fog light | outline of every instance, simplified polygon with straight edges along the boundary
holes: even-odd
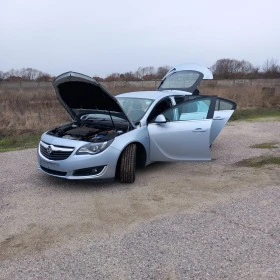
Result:
[[[102,170],[106,167],[104,166],[95,166],[97,167],[92,167],[88,168],[78,169],[73,172],[73,176],[85,176],[96,175],[102,172]]]

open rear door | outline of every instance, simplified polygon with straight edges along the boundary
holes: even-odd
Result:
[[[212,145],[212,144],[224,127],[232,115],[235,109],[236,109],[236,105],[237,104],[232,101],[225,99],[217,97],[217,98],[213,120],[210,135],[210,145]]]

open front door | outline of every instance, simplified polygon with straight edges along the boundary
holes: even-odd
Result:
[[[194,100],[186,101],[164,112],[161,117],[161,122],[152,121],[148,126],[148,130],[150,137],[150,161],[171,161],[188,160],[192,161],[207,160],[211,160],[211,155],[209,145],[210,134],[212,122],[216,101],[216,97],[207,97]]]
[[[221,98],[217,98],[214,115],[213,117],[213,121],[211,129],[210,138],[210,144],[212,144],[224,127],[230,118],[236,108],[236,103],[226,99]]]

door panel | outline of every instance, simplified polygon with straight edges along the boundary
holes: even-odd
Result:
[[[181,103],[162,113],[168,122],[164,123],[155,123],[153,122],[148,125],[148,130],[150,138],[150,161],[167,161],[190,160],[211,160],[211,157],[209,145],[210,134],[216,99],[212,97],[208,97]]]
[[[235,110],[225,110],[223,111],[215,111],[214,114],[212,126],[210,136],[210,144],[212,144],[224,127],[230,118],[234,111]]]
[[[211,155],[209,145],[210,132],[212,121],[211,119],[204,119],[206,120],[194,121],[182,121],[170,122],[159,124],[152,123],[148,125],[148,129],[150,137],[150,157],[151,161],[168,161],[191,160],[211,160]]]
[[[213,120],[210,136],[210,144],[212,144],[224,127],[232,115],[236,107],[236,104],[232,101],[220,98],[217,98]]]

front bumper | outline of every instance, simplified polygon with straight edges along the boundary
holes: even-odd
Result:
[[[110,146],[107,149],[100,153],[95,155],[76,155],[75,153],[77,149],[65,160],[52,160],[45,158],[40,151],[40,146],[38,149],[38,161],[39,167],[37,168],[49,175],[62,178],[74,180],[97,179],[110,179],[115,177],[116,168],[118,159],[120,154],[120,151]],[[91,173],[94,175],[87,175]]]

